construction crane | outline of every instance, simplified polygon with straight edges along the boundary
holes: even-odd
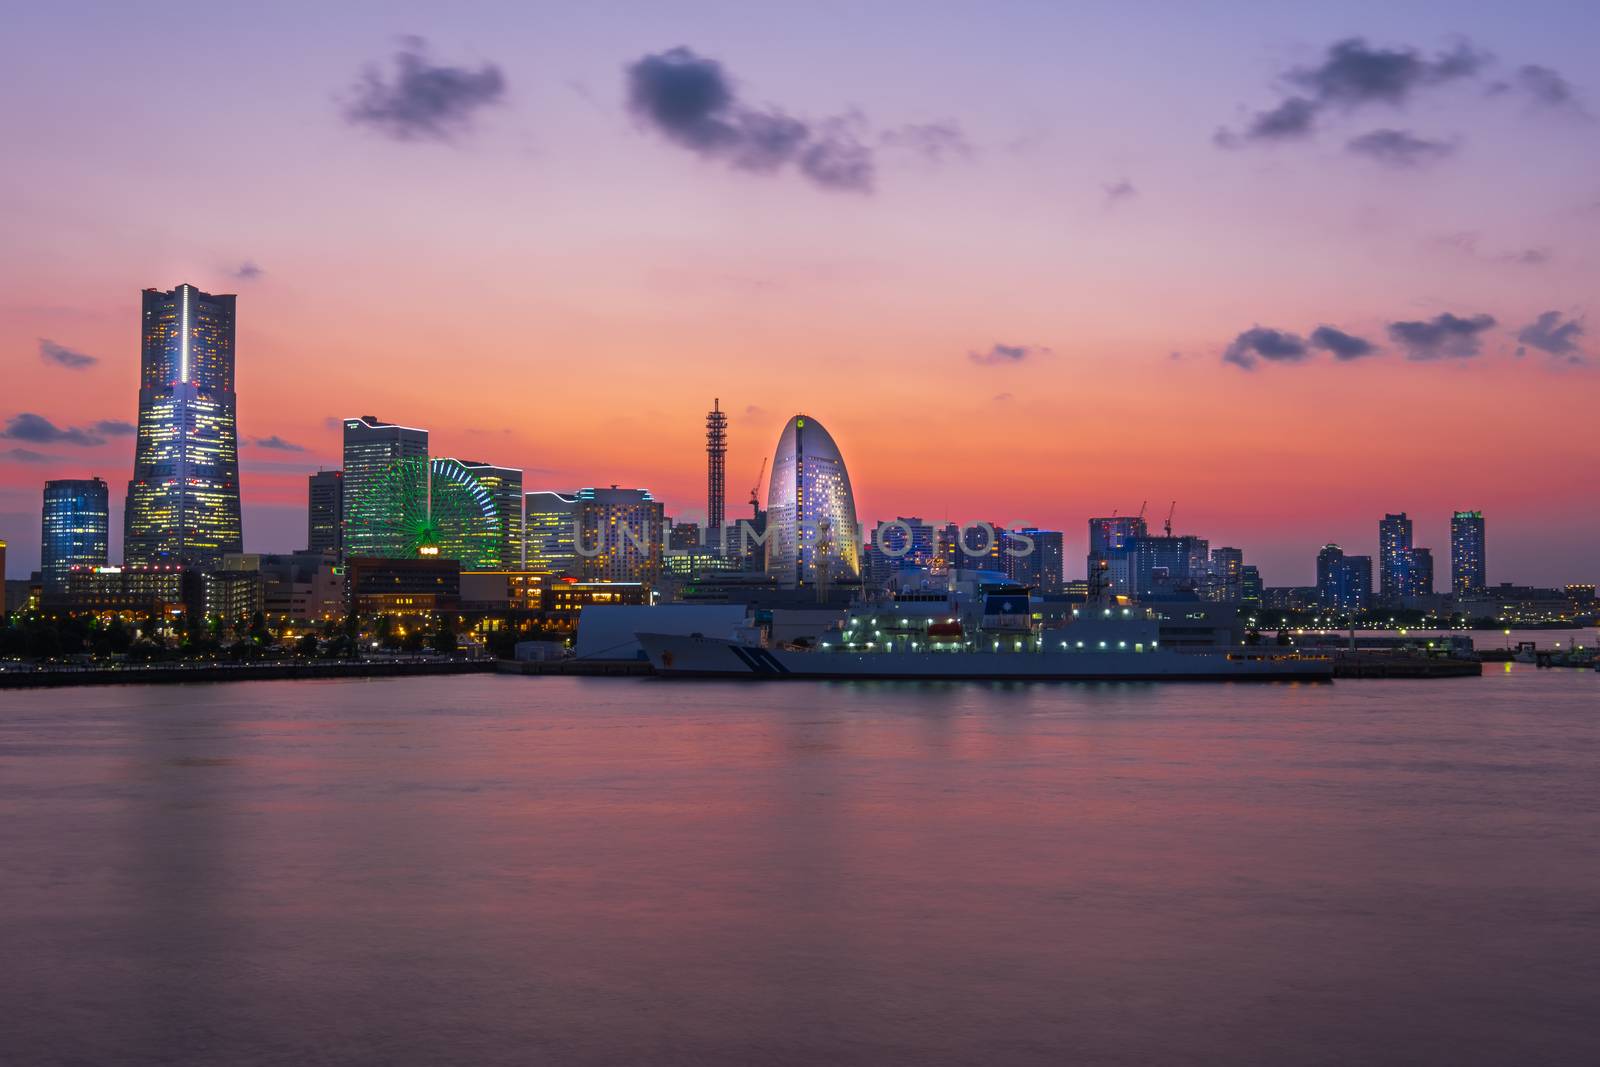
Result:
[[[1148,501],[1146,500],[1141,503],[1141,507],[1137,518],[1142,522],[1144,519],[1148,503]]]
[[[1169,512],[1165,520],[1164,526],[1165,534],[1169,539],[1172,535],[1172,521],[1176,503],[1174,499],[1169,508]]]
[[[758,517],[760,513],[760,507],[759,492],[761,483],[764,478],[767,463],[767,459],[763,457],[761,467],[755,485],[751,487],[749,502],[752,507],[752,517]]]

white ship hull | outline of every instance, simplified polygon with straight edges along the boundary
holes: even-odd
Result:
[[[1333,677],[1333,661],[1271,646],[1179,652],[1171,651],[912,652],[792,651],[766,648],[719,638],[641,633],[637,636],[656,673],[664,676],[741,678],[761,680],[848,679],[1103,681],[1118,680],[1200,681],[1205,680],[1328,681]]]

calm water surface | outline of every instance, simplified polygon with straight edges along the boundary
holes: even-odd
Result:
[[[1600,674],[1491,666],[1482,679],[1298,687],[673,683],[654,680],[486,677],[0,692],[0,1064],[365,1064],[1540,1064],[1600,1062]]]

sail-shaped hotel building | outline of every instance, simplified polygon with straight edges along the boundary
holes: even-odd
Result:
[[[821,422],[803,414],[792,417],[783,429],[773,458],[766,505],[767,513],[766,571],[787,586],[856,577],[860,574],[859,527],[848,473],[838,446]]]

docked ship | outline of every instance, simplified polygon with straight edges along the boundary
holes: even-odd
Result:
[[[931,613],[904,602],[854,610],[815,642],[769,645],[750,633],[731,636],[639,632],[636,636],[656,673],[664,677],[738,678],[764,680],[859,679],[1065,681],[1331,681],[1334,671],[1330,654],[1287,646],[1227,640],[1162,645],[1162,619],[1153,611],[1128,605],[1080,611],[1062,626],[1044,627],[1031,618],[1026,592],[984,596],[981,613],[961,613],[942,603]]]

